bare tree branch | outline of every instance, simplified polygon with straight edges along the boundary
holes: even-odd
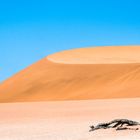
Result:
[[[140,123],[138,122],[126,119],[116,119],[107,123],[100,123],[96,126],[93,125],[89,127],[91,128],[90,131],[94,131],[100,129],[117,128],[115,129],[117,130],[125,130],[130,128],[124,127],[124,125],[127,126],[135,126],[140,125]],[[138,128],[137,129],[138,131]]]

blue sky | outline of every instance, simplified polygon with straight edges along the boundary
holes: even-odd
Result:
[[[120,45],[140,45],[140,1],[138,0],[3,0],[5,1],[0,0],[0,81],[4,80],[33,63],[49,54],[66,49],[76,48],[80,47],[91,46]]]

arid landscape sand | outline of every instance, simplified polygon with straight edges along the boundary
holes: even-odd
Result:
[[[140,85],[139,87],[140,79],[140,46],[123,46],[118,47],[96,47],[76,49],[62,52],[51,55],[28,67],[2,83],[0,86],[0,91],[1,95],[0,98],[0,102],[37,101],[65,100],[79,100],[94,99],[123,98],[140,97]]]
[[[3,140],[133,140],[140,140],[140,130],[134,131],[136,130],[127,130],[117,131],[114,129],[102,130],[98,130],[93,132],[89,132],[90,128],[89,126],[100,122],[104,122],[109,121],[113,119],[120,118],[126,118],[138,121],[140,121],[140,98],[135,99],[114,99],[83,101],[56,101],[52,102],[18,103],[0,103],[0,139]]]
[[[3,82],[0,86],[0,140],[133,140],[140,140],[140,126],[138,130],[128,130],[116,131],[115,129],[99,130],[93,132],[89,132],[90,126],[97,123],[110,121],[114,119],[129,119],[140,122],[140,85],[139,87],[140,79],[140,46],[116,46],[112,47],[97,47],[83,48],[65,51],[50,55],[25,69]]]

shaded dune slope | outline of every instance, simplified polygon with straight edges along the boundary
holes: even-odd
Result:
[[[106,59],[103,57],[103,53],[99,54],[100,59],[96,58],[96,64],[93,56],[93,61],[90,60],[90,63],[85,62],[81,62],[84,58],[79,55],[78,58],[82,58],[79,64],[73,62],[75,59],[72,60],[63,58],[66,60],[61,63],[56,61],[59,59],[56,55],[52,55],[39,61],[5,81],[0,85],[0,102],[38,101],[64,100],[71,100],[94,99],[117,98],[123,98],[140,97],[140,60],[138,57],[140,53],[140,47],[122,47],[125,50],[124,53],[128,52],[126,59],[125,57],[126,63],[122,60],[121,56],[124,56],[123,53],[119,56],[119,53],[116,55],[117,50],[121,51],[121,46],[115,49],[111,47],[107,50],[113,49],[115,54],[118,58],[115,57],[116,60],[112,59]],[[102,52],[106,51],[106,47],[98,49],[103,50]],[[137,58],[129,63],[129,59],[133,58]],[[95,48],[92,48],[94,53]],[[72,58],[73,58],[72,52],[71,54]],[[65,62],[71,62],[71,64]],[[86,57],[91,57],[87,55]]]

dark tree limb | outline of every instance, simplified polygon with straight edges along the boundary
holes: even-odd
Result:
[[[100,129],[117,128],[115,129],[117,130],[124,130],[125,129],[126,131],[127,127],[123,127],[124,125],[129,126],[135,126],[140,125],[140,123],[138,123],[138,122],[126,119],[116,119],[112,121],[107,123],[100,123],[96,126],[93,125],[89,127],[92,129],[89,131],[94,131]]]

